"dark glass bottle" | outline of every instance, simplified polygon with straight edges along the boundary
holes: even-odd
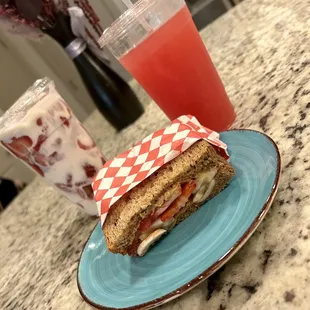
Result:
[[[76,66],[86,87],[87,88],[97,107],[106,119],[118,130],[120,130],[134,122],[137,118],[143,114],[144,110],[136,95],[125,81],[106,64],[97,57],[86,45],[82,40],[75,37],[71,30],[69,17],[60,12],[56,16],[56,22],[53,28],[45,30],[45,33],[55,39],[67,52]],[[67,47],[77,42],[79,46],[73,50]]]

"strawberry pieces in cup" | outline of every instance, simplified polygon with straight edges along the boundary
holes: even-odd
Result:
[[[57,91],[53,82],[46,78],[35,83],[0,119],[0,141],[4,147],[52,184],[66,197],[73,202],[83,207],[85,211],[93,215],[98,213],[93,197],[91,185],[92,180],[105,162],[105,159],[96,144]]]
[[[22,136],[17,138],[13,137],[12,140],[12,142],[8,143],[2,142],[3,145],[8,149],[17,157],[23,159],[29,153],[29,149],[33,144],[33,143],[30,137],[26,136]]]

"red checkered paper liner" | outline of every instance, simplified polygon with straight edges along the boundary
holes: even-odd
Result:
[[[223,158],[230,159],[227,150],[227,146],[219,140],[219,134],[201,125],[196,118],[190,115],[180,117],[173,121],[169,127],[157,131],[145,138],[130,149],[107,162],[99,172],[95,180],[92,184],[94,195],[97,205],[102,226],[111,206],[116,202],[126,193],[141,182],[147,178],[162,166],[176,157],[186,150],[197,141],[203,139],[209,142],[218,152]]]

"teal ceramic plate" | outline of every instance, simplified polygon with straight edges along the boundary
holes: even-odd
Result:
[[[99,309],[150,309],[180,296],[202,282],[229,260],[241,247],[253,233],[268,211],[277,190],[281,165],[279,152],[274,142],[264,134],[248,130],[233,130],[221,134],[221,139],[228,145],[231,158],[231,163],[235,169],[235,175],[229,186],[217,196],[203,206],[189,218],[179,225],[148,252],[146,256],[141,258],[133,258],[126,256],[112,254],[108,252],[99,223],[95,228],[87,242],[81,256],[78,271],[78,287],[83,298],[90,304]]]

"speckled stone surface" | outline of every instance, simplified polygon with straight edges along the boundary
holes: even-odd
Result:
[[[310,0],[248,0],[218,20],[201,32],[239,116],[233,127],[258,129],[267,133],[278,143],[282,155],[283,169],[279,192],[269,213],[254,235],[234,258],[207,281],[179,299],[161,307],[165,310],[284,309],[310,309],[310,177],[310,146],[309,141],[310,125]],[[0,309],[12,310],[27,309],[91,309],[79,295],[76,283],[76,274],[79,256],[85,241],[96,223],[96,219],[86,216],[63,198],[41,180],[37,178],[0,217]],[[146,114],[129,128],[117,134],[96,111],[85,124],[109,159],[151,132],[168,123],[167,117],[135,86],[146,106]]]

